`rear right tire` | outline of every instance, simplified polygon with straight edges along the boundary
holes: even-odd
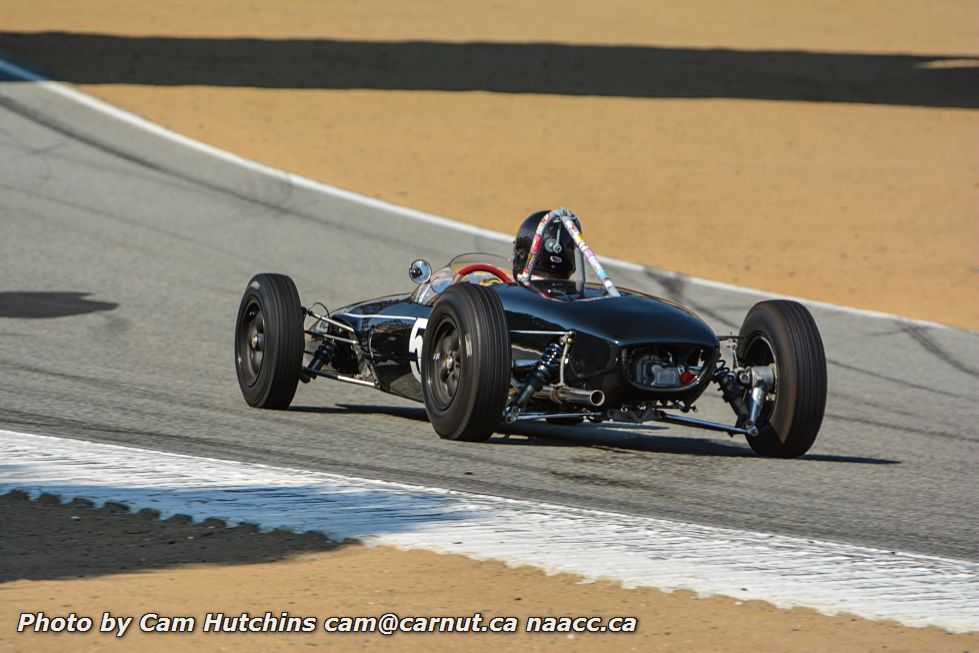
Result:
[[[509,332],[504,310],[498,295],[489,287],[460,283],[447,288],[435,303],[425,332],[422,349],[421,382],[424,401],[429,418],[438,435],[444,439],[468,441],[486,441],[491,437],[502,417],[510,386],[511,360]]]

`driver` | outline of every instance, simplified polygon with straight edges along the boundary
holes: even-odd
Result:
[[[532,279],[569,280],[575,271],[575,242],[559,220],[553,220],[546,228],[543,234],[536,264],[532,272]],[[514,242],[513,259],[513,270],[514,280],[522,273],[527,264],[531,246],[536,231],[542,218],[549,213],[544,210],[532,214],[525,219],[519,228]],[[574,218],[575,225],[580,229],[580,223]]]

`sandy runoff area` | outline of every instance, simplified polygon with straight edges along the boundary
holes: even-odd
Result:
[[[869,0],[640,2],[636,0],[542,2],[350,1],[187,0],[145,3],[117,0],[12,2],[0,1],[0,48],[84,90],[200,140],[347,189],[508,233],[532,210],[567,205],[583,219],[585,235],[599,254],[770,291],[979,329],[979,23],[970,0],[888,2]]]

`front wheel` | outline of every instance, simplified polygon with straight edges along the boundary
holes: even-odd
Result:
[[[285,275],[265,273],[254,276],[246,288],[241,301],[237,318],[235,344],[237,376],[243,397],[250,406],[269,409],[285,409],[290,405],[298,385],[304,347],[303,316],[298,292],[292,279]]]
[[[429,418],[438,435],[445,439],[469,441],[486,441],[491,437],[501,417],[509,393],[511,369],[510,338],[505,313],[498,295],[488,287],[463,283],[451,286],[445,290],[434,305],[423,339],[421,373],[422,393]]]
[[[801,303],[784,300],[773,300],[758,303],[750,309],[739,331],[737,354],[740,366],[772,366],[775,372],[775,387],[766,400],[758,422],[759,434],[747,440],[753,450],[764,456],[787,458],[799,457],[810,449],[818,433],[823,418],[827,393],[827,368],[822,340],[811,313]]]

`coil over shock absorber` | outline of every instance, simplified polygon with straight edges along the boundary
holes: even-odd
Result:
[[[563,346],[557,342],[552,342],[544,350],[539,361],[518,393],[516,400],[506,412],[507,421],[516,421],[517,416],[533,395],[549,383],[560,366],[563,353]]]
[[[336,349],[336,344],[328,338],[324,338],[313,355],[308,368],[317,373],[325,364],[332,362]]]

